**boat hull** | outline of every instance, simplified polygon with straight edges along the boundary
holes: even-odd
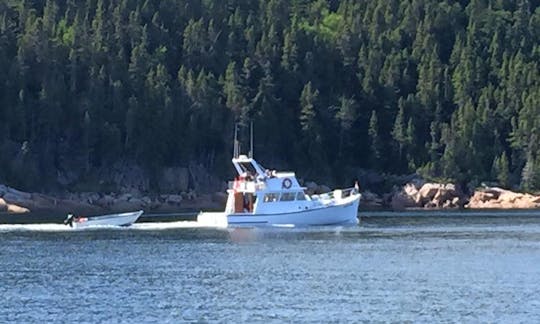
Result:
[[[129,226],[136,222],[138,218],[142,215],[143,211],[130,212],[118,214],[114,214],[82,218],[78,221],[73,221],[72,226],[74,228],[83,228],[95,226]]]
[[[296,227],[309,226],[341,225],[344,224],[357,224],[358,220],[357,216],[360,196],[346,200],[342,203],[299,211],[267,214],[253,214],[201,213],[198,217],[198,222],[204,226],[228,227],[245,226],[292,226]]]

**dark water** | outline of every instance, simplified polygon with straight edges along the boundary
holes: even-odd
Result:
[[[0,225],[0,323],[84,323],[281,322],[369,322],[534,323],[540,318],[540,218],[533,215],[439,215],[432,217],[397,214],[390,215],[374,214],[363,218],[360,226],[348,228],[333,227],[302,229],[201,229],[193,222],[135,224],[134,228],[122,229],[105,228],[74,231],[55,224]]]

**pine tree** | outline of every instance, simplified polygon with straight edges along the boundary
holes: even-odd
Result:
[[[379,132],[379,125],[376,111],[372,111],[371,116],[369,122],[369,127],[368,132],[370,139],[371,146],[370,147],[371,166],[374,168],[377,168],[381,166],[381,159],[382,143],[380,139]]]
[[[398,104],[399,106],[399,110],[394,122],[394,126],[391,134],[394,140],[398,143],[399,159],[402,159],[403,152],[406,141],[405,127],[404,122],[404,103],[401,97]]]
[[[226,100],[226,106],[231,109],[236,119],[240,120],[243,124],[247,125],[249,118],[247,112],[246,106],[247,104],[245,96],[243,94],[241,83],[240,76],[236,68],[236,63],[231,61],[227,67],[225,74],[225,77],[223,81],[223,90]]]
[[[312,90],[312,83],[308,82],[304,87],[301,94],[300,99],[301,112],[300,119],[300,123],[302,131],[310,135],[314,135],[319,133],[318,125],[317,120],[317,113],[315,105],[316,105],[318,100],[319,94],[318,90]]]
[[[510,173],[509,162],[507,157],[506,152],[503,152],[500,157],[496,157],[494,161],[494,169],[495,175],[500,186],[504,188],[508,188],[510,185]]]
[[[354,98],[348,98],[342,95],[339,100],[339,104],[336,115],[336,118],[339,122],[339,141],[338,156],[342,156],[344,144],[347,140],[349,138],[348,134],[358,117],[357,114],[357,106],[356,102]]]

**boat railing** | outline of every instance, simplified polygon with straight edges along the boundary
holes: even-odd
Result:
[[[253,192],[263,190],[265,189],[265,184],[260,182],[250,181],[241,181],[235,180],[237,181],[228,181],[228,189],[230,189],[242,192]]]
[[[311,196],[312,200],[324,202],[324,201],[328,201],[334,199],[334,192],[326,192],[328,193],[316,194],[315,194]]]
[[[352,187],[350,188],[342,189],[341,192],[341,198],[345,198],[350,196],[354,194],[358,194],[359,193],[357,188],[356,187]]]
[[[321,194],[316,194],[311,196],[312,200],[318,200],[323,202],[328,201],[330,201],[336,199],[342,199],[350,196],[356,193],[358,193],[357,189],[354,187],[350,187],[352,188],[341,189],[337,189],[333,191]]]

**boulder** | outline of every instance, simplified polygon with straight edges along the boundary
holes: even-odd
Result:
[[[436,204],[439,207],[444,207],[444,205],[448,205],[449,207],[454,199],[454,198],[458,198],[460,197],[460,193],[458,193],[454,184],[447,184],[445,185],[440,187],[433,198],[432,197],[432,202]]]
[[[408,183],[403,187],[403,191],[405,195],[416,201],[417,201],[419,193],[418,188],[415,184],[411,183]]]
[[[401,210],[406,208],[417,207],[417,204],[414,199],[402,191],[398,192],[396,192],[392,195],[390,203],[392,209],[397,210]]]
[[[31,201],[32,209],[54,209],[57,205],[58,204],[56,199],[52,197],[45,195],[37,193],[33,193],[31,196]]]
[[[447,184],[425,183],[419,191],[419,193],[416,201],[420,203],[421,205],[426,206],[441,208],[450,208],[459,207],[463,205],[462,201],[465,201],[465,198],[461,191],[456,188],[455,184],[449,183]]]
[[[14,213],[19,214],[23,213],[27,213],[31,210],[27,209],[27,208],[12,204],[7,204],[7,212],[10,213]]]
[[[31,195],[20,195],[12,191],[8,191],[4,194],[3,198],[7,203],[22,204],[26,204],[30,203],[30,201]]]
[[[143,208],[147,205],[145,201],[141,198],[133,198],[129,200],[129,202],[134,208],[138,209]]]
[[[140,199],[144,205],[142,206],[150,206],[152,203],[152,199],[150,197],[146,196],[142,197]]]
[[[437,204],[432,201],[430,201],[423,206],[423,207],[427,209],[434,209],[440,207]]]
[[[104,208],[108,208],[112,206],[114,203],[114,198],[110,195],[104,195],[104,196],[96,200],[94,203],[99,206]]]
[[[82,193],[70,195],[69,198],[70,199],[75,201],[79,201],[81,203],[88,204],[92,205],[93,204],[101,198],[99,194],[94,192],[82,192]]]
[[[472,198],[477,201],[480,202],[484,202],[498,199],[498,193],[497,195],[491,192],[486,192],[476,191]]]
[[[167,203],[173,205],[180,205],[183,200],[183,199],[181,195],[168,195],[165,201]]]
[[[530,209],[539,207],[538,204],[535,203],[526,197],[522,197],[521,199],[518,199],[513,203],[511,208],[526,209]]]
[[[466,199],[462,193],[458,190],[454,184],[424,183],[418,181],[414,183],[407,183],[398,191],[395,190],[391,195],[388,201],[390,205],[393,209],[414,208],[451,208],[462,207]]]
[[[516,203],[516,201],[523,200],[532,200],[532,199],[531,195],[526,195],[509,191],[504,191],[498,196],[498,200],[505,203],[512,204]]]
[[[20,191],[13,188],[8,187],[7,190],[6,194],[9,194],[20,197],[20,199],[27,200],[31,198],[31,194],[26,192]]]
[[[0,212],[4,212],[7,211],[7,204],[3,198],[0,198]]]
[[[155,200],[151,200],[150,205],[149,203],[148,208],[152,210],[156,210],[160,208],[163,204],[158,200],[160,199],[153,199]]]
[[[195,191],[191,190],[190,191],[186,193],[186,195],[185,199],[190,200],[195,200],[197,197],[197,193]]]
[[[116,199],[111,207],[112,210],[120,211],[124,211],[136,209],[142,208],[141,207],[140,201],[136,200],[137,199],[128,201],[120,199]]]
[[[368,207],[378,208],[382,206],[382,199],[376,194],[366,190],[361,193],[361,206],[370,208]]]
[[[129,193],[125,193],[120,195],[115,199],[118,201],[130,201],[133,197],[133,195]]]
[[[431,183],[427,183],[422,186],[418,192],[418,196],[417,197],[416,202],[422,205],[423,205],[432,200],[440,189],[445,187],[444,186],[443,184]]]
[[[495,187],[488,187],[490,188],[485,188],[475,191],[466,207],[473,209],[480,208],[497,209],[501,208],[504,209],[523,209],[540,208],[540,196],[528,194],[519,193]]]
[[[448,209],[453,208],[455,208],[455,204],[454,206],[453,201],[448,200],[443,203],[442,208]]]

